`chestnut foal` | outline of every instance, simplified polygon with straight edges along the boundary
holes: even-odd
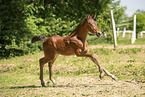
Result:
[[[45,86],[45,83],[43,79],[43,68],[45,63],[48,63],[49,71],[49,77],[53,84],[56,84],[55,80],[52,77],[52,67],[54,62],[59,54],[64,55],[75,55],[79,57],[87,57],[89,58],[98,66],[100,74],[100,79],[102,79],[104,75],[104,71],[108,76],[112,77],[112,79],[117,80],[117,78],[113,75],[111,74],[103,67],[101,65],[98,61],[96,55],[92,53],[89,53],[87,49],[88,44],[87,43],[86,39],[88,32],[95,35],[99,37],[102,35],[101,31],[98,29],[97,24],[94,20],[94,19],[96,16],[96,15],[92,18],[89,14],[87,17],[83,19],[83,20],[77,27],[69,36],[63,37],[56,35],[52,36],[48,38],[47,38],[44,36],[34,36],[32,39],[32,43],[39,41],[44,41],[43,45],[44,57],[39,60],[40,64],[40,75],[41,85],[44,86]]]

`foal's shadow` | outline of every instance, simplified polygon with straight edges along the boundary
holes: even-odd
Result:
[[[41,86],[37,85],[31,85],[25,86],[21,85],[23,86],[13,86],[8,88],[12,89],[23,88],[39,88],[43,86],[39,85]]]
[[[44,88],[53,87],[78,87],[80,86],[72,85],[58,85],[54,86],[52,85],[48,85],[43,87],[41,85],[31,85],[25,86],[21,85],[23,86],[18,86],[6,87],[5,88],[15,89],[22,88],[42,88],[40,87]]]
[[[101,86],[99,85],[104,85],[102,86],[107,85],[114,85],[112,84],[96,84],[92,85],[86,84],[79,84],[77,85],[68,84],[64,85],[55,85],[57,86],[49,85],[42,88],[55,87],[59,87],[59,88],[63,87],[67,87],[71,88],[76,87],[96,87],[97,85]],[[41,88],[43,86],[39,85],[31,85],[25,86],[21,85],[23,86],[17,86],[7,87],[8,88],[13,89],[17,89],[20,88],[18,89],[23,88]]]

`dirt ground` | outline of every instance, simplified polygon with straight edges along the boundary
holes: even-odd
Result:
[[[141,96],[145,96],[145,83],[140,83],[133,81],[114,81],[111,79],[107,77],[103,80],[100,80],[96,78],[90,77],[62,77],[64,78],[59,77],[58,76],[57,81],[59,81],[59,85],[53,88],[59,90],[58,92],[66,94],[68,94],[72,96],[78,96],[76,97],[85,96],[97,96],[97,97],[101,96],[101,97],[103,96],[108,97],[106,96],[120,97],[127,96],[132,97]],[[65,88],[62,88],[63,87]]]
[[[47,84],[47,86],[45,87],[37,86],[33,85],[27,86],[12,86],[11,89],[19,89],[19,91],[17,91],[16,95],[23,96],[36,96],[40,95],[44,97],[48,96],[55,97],[80,97],[84,96],[93,97],[130,97],[145,97],[145,83],[141,82],[129,81],[114,81],[110,78],[106,76],[105,77],[103,80],[99,80],[97,76],[89,75],[82,75],[84,76],[66,77],[57,77],[56,82],[57,80],[58,85],[57,86],[53,86],[52,83]],[[46,79],[47,81],[49,80],[47,79]],[[39,83],[39,80],[38,81]]]

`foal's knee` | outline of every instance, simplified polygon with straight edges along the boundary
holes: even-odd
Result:
[[[39,59],[39,63],[42,64],[44,58],[40,58],[42,59]]]
[[[39,59],[40,66],[45,64],[46,63],[44,58],[40,58],[42,59]]]

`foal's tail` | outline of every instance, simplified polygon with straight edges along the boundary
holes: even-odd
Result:
[[[41,36],[36,36],[32,37],[32,38],[31,42],[34,43],[38,41],[43,41],[47,38],[43,35],[39,35]]]

